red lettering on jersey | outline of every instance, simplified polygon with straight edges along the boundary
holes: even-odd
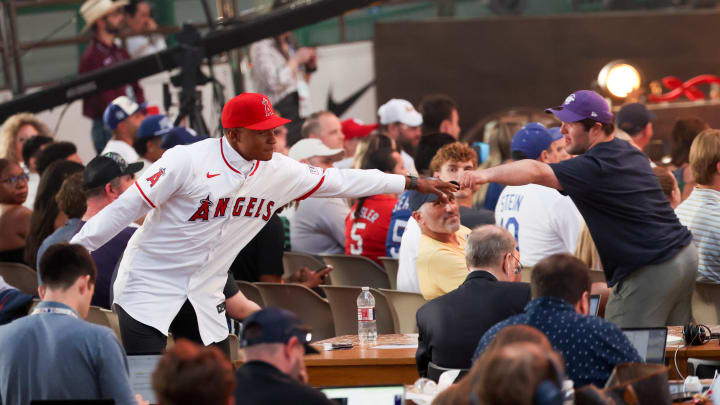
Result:
[[[255,207],[256,201],[257,203],[257,198],[253,197],[251,197],[248,203],[247,208],[245,211],[245,212],[244,216],[249,217],[251,217],[253,213],[252,211]]]
[[[156,173],[145,179],[150,183],[150,187],[152,188],[157,182],[165,173],[166,168],[160,168]]]
[[[209,216],[209,208],[214,204],[210,201],[209,194],[206,198],[200,201],[200,207],[196,211],[190,218],[189,221],[192,222],[202,218],[203,221],[207,221]]]
[[[265,221],[268,221],[272,215],[272,209],[275,203],[274,201],[269,201],[267,205],[266,206],[266,214],[261,218]]]
[[[265,199],[262,199],[259,204],[254,216],[254,217],[258,218],[262,210],[263,204],[264,206]]]
[[[245,201],[245,197],[241,197],[237,199],[235,204],[234,207],[232,215],[235,216],[240,216],[242,212],[244,205],[240,204]]]
[[[214,217],[219,217],[217,216],[224,217],[226,212],[226,211],[230,198],[220,198],[214,214]]]

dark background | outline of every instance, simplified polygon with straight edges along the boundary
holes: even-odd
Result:
[[[702,11],[574,14],[558,16],[518,17],[499,17],[486,19],[382,22],[376,25],[374,42],[378,106],[391,98],[405,98],[417,105],[423,96],[432,93],[446,93],[458,101],[463,132],[490,114],[512,107],[522,106],[542,108],[561,104],[567,95],[576,90],[590,88],[604,64],[621,58],[639,69],[643,85],[672,74],[684,81],[696,75],[720,73],[720,12]],[[699,115],[715,127],[720,127],[720,104],[710,103],[700,106],[695,103],[669,104],[657,105],[656,139],[666,138],[677,116]],[[709,94],[707,86],[700,89]]]

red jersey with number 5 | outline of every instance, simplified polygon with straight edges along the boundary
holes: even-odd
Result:
[[[361,255],[369,258],[382,265],[378,258],[379,257],[385,256],[385,243],[391,219],[392,211],[397,201],[396,196],[382,195],[375,195],[367,198],[364,203],[357,218],[354,216],[357,205],[356,201],[346,219],[345,242],[345,253],[348,255]]]

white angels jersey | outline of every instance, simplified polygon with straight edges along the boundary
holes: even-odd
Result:
[[[405,184],[404,176],[386,174],[376,170],[356,170],[322,169],[306,165],[277,153],[268,161],[247,161],[231,147],[225,138],[209,139],[186,146],[177,146],[169,150],[137,179],[136,183],[119,198],[92,218],[71,241],[85,246],[91,251],[101,246],[129,223],[149,212],[144,223],[129,242],[120,265],[114,288],[115,302],[137,321],[155,328],[167,335],[170,324],[187,298],[197,313],[200,336],[206,345],[224,340],[228,334],[224,311],[223,288],[227,279],[227,270],[239,252],[262,228],[277,209],[292,201],[309,197],[334,197],[355,198],[368,195],[403,192]]]

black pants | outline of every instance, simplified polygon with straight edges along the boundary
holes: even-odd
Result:
[[[167,337],[161,332],[153,327],[149,326],[137,321],[124,311],[117,303],[115,307],[118,314],[120,330],[124,347],[127,355],[137,355],[158,354],[164,351],[167,343]],[[184,338],[198,344],[203,345],[199,332],[197,316],[189,300],[186,300],[172,322],[169,329],[175,341]],[[211,344],[217,347],[230,359],[230,350],[229,341],[227,337],[225,340]]]

